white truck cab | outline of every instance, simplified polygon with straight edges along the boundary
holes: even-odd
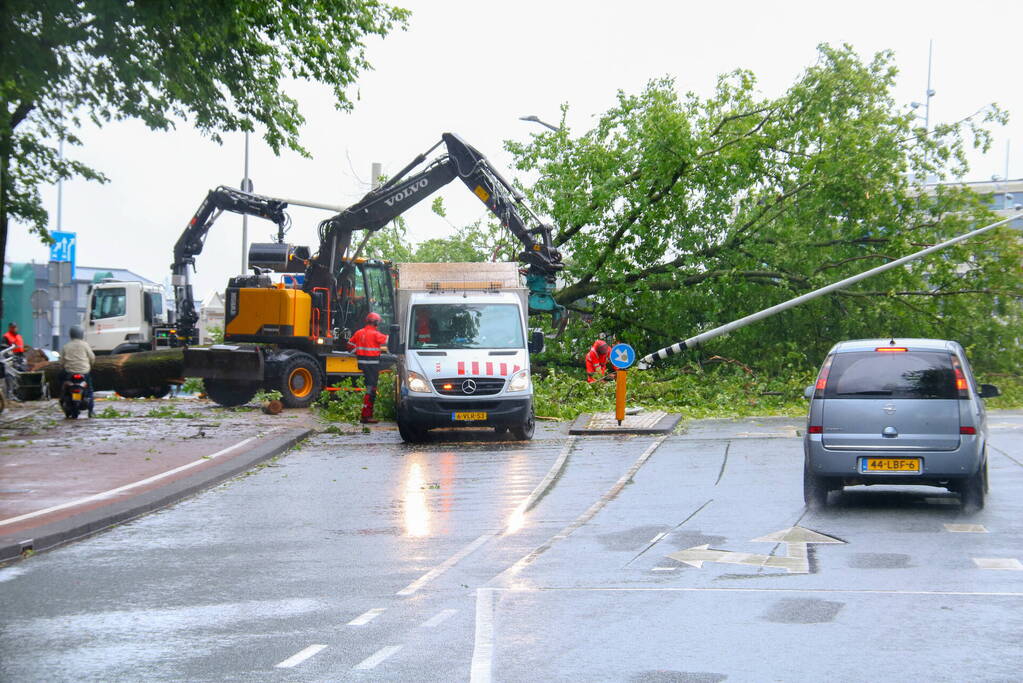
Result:
[[[515,439],[531,439],[534,431],[533,388],[530,372],[530,353],[542,350],[543,334],[528,335],[528,295],[521,283],[516,263],[448,263],[444,264],[399,264],[398,309],[398,351],[397,418],[400,434],[405,441],[420,441],[428,429],[442,427],[491,427],[501,434],[509,430]]]
[[[86,341],[97,354],[126,353],[154,349],[170,345],[170,339],[167,333],[168,316],[164,306],[164,291],[161,285],[144,283],[137,281],[122,281],[106,279],[91,286],[88,305],[83,320]]]

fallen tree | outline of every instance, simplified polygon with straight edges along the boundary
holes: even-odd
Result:
[[[180,384],[183,380],[183,349],[176,348],[125,354],[97,356],[91,375],[94,390],[101,391],[113,390],[126,397],[137,397],[153,395],[165,395],[172,384]],[[44,372],[52,396],[59,395],[60,362],[48,362],[33,369]]]

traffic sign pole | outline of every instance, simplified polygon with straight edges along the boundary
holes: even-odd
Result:
[[[625,417],[627,378],[627,370],[618,370],[616,373],[616,419],[619,426],[621,425]]]

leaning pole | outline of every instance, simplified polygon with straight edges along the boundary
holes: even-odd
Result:
[[[882,265],[757,312],[663,348],[642,357],[637,363],[637,369],[647,369],[655,362],[707,341],[830,293],[844,288],[877,274],[896,268],[916,259],[992,230],[1016,219],[1019,216],[1012,216]]]

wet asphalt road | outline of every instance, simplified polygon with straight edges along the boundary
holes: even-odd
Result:
[[[855,488],[833,496],[828,511],[808,514],[801,502],[802,455],[798,420],[706,421],[672,437],[569,437],[550,427],[530,443],[504,443],[470,434],[413,448],[400,445],[392,431],[354,437],[321,435],[265,468],[163,511],[76,544],[0,569],[0,679],[14,681],[210,680],[615,681],[1020,680],[1023,667],[1023,440],[1023,414],[993,414],[988,507],[972,516],[961,513],[956,496],[938,489]],[[753,540],[797,525],[825,535],[833,543],[804,546]],[[747,554],[794,556],[806,549],[805,573],[761,566]],[[730,561],[685,564],[667,555],[705,545]],[[984,569],[993,559],[1018,569]]]

